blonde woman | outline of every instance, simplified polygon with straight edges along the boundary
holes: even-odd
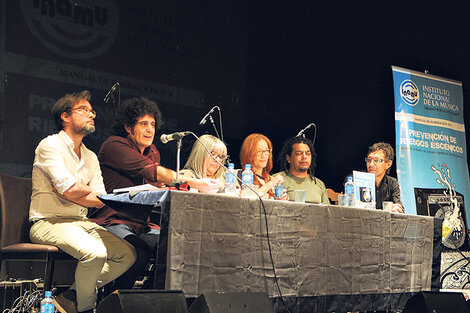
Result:
[[[225,175],[225,171],[223,167],[213,159],[217,159],[222,165],[225,161],[227,156],[227,149],[225,144],[219,139],[211,135],[202,135],[194,144],[189,157],[181,173],[185,176],[201,179],[202,178],[210,178],[218,180],[220,185],[219,191],[224,189]],[[203,147],[207,147],[207,150]],[[211,155],[207,152],[209,151]]]

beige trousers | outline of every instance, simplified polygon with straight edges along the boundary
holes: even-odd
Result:
[[[136,255],[134,248],[124,240],[119,238],[102,227],[86,218],[78,217],[57,217],[39,220],[32,225],[30,232],[30,238],[33,243],[43,243],[55,246],[79,260],[76,268],[74,288],[77,294],[77,307],[78,311],[84,311],[94,308],[96,304],[96,290],[115,279],[125,272],[135,261]]]

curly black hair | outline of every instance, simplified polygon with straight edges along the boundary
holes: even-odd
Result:
[[[136,125],[139,119],[140,118],[146,115],[154,116],[156,124],[156,129],[160,128],[163,123],[162,116],[157,104],[153,101],[143,97],[139,98],[131,98],[126,100],[121,103],[117,111],[115,121],[112,127],[113,133],[118,136],[127,137],[128,133],[125,128],[126,126],[132,128]]]
[[[311,140],[303,136],[295,136],[297,137],[292,137],[285,141],[281,150],[279,154],[278,160],[282,171],[288,172],[290,167],[288,164],[286,156],[292,154],[294,144],[301,143],[306,144],[310,148],[311,156],[311,163],[308,172],[309,176],[311,180],[315,180],[315,175],[314,177],[315,172],[316,162],[316,153],[313,144]]]

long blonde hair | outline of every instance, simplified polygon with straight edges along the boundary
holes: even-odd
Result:
[[[215,151],[222,150],[225,156],[227,153],[227,149],[225,144],[219,139],[211,135],[202,135],[194,144],[191,151],[190,155],[183,169],[188,169],[193,171],[197,178],[206,178],[206,160],[208,153],[204,147],[201,142],[205,145],[210,152]],[[213,178],[217,179],[223,176],[225,172],[223,167],[219,167],[215,174],[214,174]]]

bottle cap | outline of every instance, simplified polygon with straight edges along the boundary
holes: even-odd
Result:
[[[251,169],[251,164],[245,164],[245,169]]]
[[[51,297],[52,296],[52,292],[50,291],[45,291],[45,297]]]
[[[228,166],[228,168],[234,168],[234,163],[229,163]]]
[[[352,182],[353,181],[353,177],[352,176],[348,176],[347,179],[348,182]]]

